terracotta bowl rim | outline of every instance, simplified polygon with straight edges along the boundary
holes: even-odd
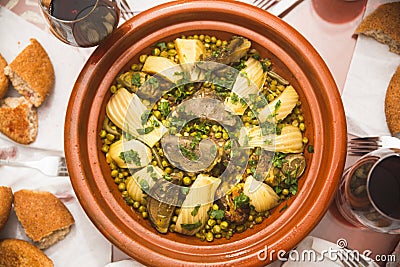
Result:
[[[316,226],[327,210],[334,197],[345,163],[347,138],[346,125],[343,106],[336,84],[326,64],[308,41],[289,25],[280,19],[262,10],[242,2],[218,0],[195,0],[170,2],[151,9],[136,16],[118,28],[114,34],[94,51],[78,77],[69,101],[65,123],[65,153],[72,184],[81,205],[96,227],[114,244],[130,256],[147,265],[159,265],[167,262],[174,265],[199,265],[203,261],[211,262],[215,265],[240,264],[244,266],[264,265],[273,258],[262,261],[257,259],[258,253],[264,249],[267,244],[269,249],[288,251],[294,247]],[[312,156],[310,169],[317,174],[321,172],[319,164],[326,167],[323,177],[309,177],[288,209],[270,227],[277,236],[269,236],[265,229],[249,237],[226,244],[189,245],[161,238],[156,234],[138,225],[136,230],[129,229],[129,223],[136,222],[119,208],[111,189],[106,187],[99,165],[97,145],[93,139],[97,139],[97,122],[92,122],[100,113],[100,107],[105,91],[92,88],[91,81],[113,52],[118,54],[120,63],[110,64],[118,70],[110,70],[109,76],[121,70],[122,66],[127,64],[129,56],[117,51],[129,49],[129,35],[153,25],[154,21],[180,14],[212,12],[242,17],[248,20],[249,24],[261,25],[278,34],[283,31],[282,38],[287,42],[286,46],[293,47],[294,54],[299,54],[315,76],[303,80],[301,84],[310,88],[304,91],[311,106],[318,112],[312,114],[314,126],[312,133],[316,149]],[[324,98],[326,106],[320,106],[316,90],[311,88],[311,79],[316,79],[321,86],[318,91]],[[305,76],[296,64],[289,67],[299,72],[294,73],[295,78]],[[324,192],[312,190],[316,185],[323,186]],[[136,240],[124,231],[140,236],[141,240]],[[284,59],[296,63],[283,51]],[[303,205],[309,210],[302,210]],[[323,121],[328,117],[331,121]],[[322,112],[328,114],[323,117]],[[323,181],[317,179],[327,179]]]

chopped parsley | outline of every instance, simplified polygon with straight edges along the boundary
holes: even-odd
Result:
[[[199,204],[195,206],[191,213],[192,216],[196,216],[198,213],[199,209],[201,205]]]
[[[181,224],[181,227],[186,230],[189,231],[191,231],[196,229],[202,226],[202,223],[200,221],[200,220],[195,223],[189,224]]]
[[[131,150],[126,151],[122,151],[119,156],[124,162],[130,164],[128,163],[133,163],[137,166],[141,166],[140,157],[137,151],[135,151],[131,149]]]
[[[142,179],[139,181],[139,184],[141,188],[144,192],[148,192],[150,188],[149,184],[146,180]]]
[[[182,153],[182,155],[188,158],[193,161],[198,160],[199,156],[195,153],[192,151],[191,151],[185,147],[181,145],[179,145],[180,150]]]
[[[140,73],[134,73],[132,76],[131,82],[133,86],[140,87],[141,85],[141,77]]]
[[[144,135],[149,133],[153,131],[154,130],[154,126],[148,126],[150,127],[146,127],[141,129],[136,129],[136,130],[139,135]]]
[[[225,214],[224,210],[219,210],[219,209],[217,210],[212,210],[210,213],[210,217],[215,218],[213,219],[219,220],[224,218]]]
[[[250,200],[250,198],[242,192],[240,195],[235,197],[233,201],[234,201],[234,205],[235,211],[238,207],[242,207],[249,204]]]
[[[170,111],[170,107],[168,102],[166,101],[161,101],[160,104],[160,111],[163,116],[167,117],[169,115]]]

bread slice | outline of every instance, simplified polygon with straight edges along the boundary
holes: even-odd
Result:
[[[0,230],[3,228],[7,221],[9,216],[12,205],[13,195],[12,190],[10,187],[6,186],[0,186]]]
[[[49,258],[39,249],[30,243],[24,240],[16,239],[5,239],[0,242],[0,266],[3,267],[50,267],[54,266],[53,261]]]
[[[38,127],[38,120],[37,111],[35,107],[27,100],[22,96],[20,97],[10,97],[0,100],[0,132],[7,136],[16,142],[23,144],[29,144],[35,141],[37,135]]]
[[[27,236],[32,239],[37,247],[44,250],[64,238],[70,231],[71,227],[74,223],[74,219],[72,215],[65,205],[55,196],[51,192],[28,190],[21,190],[14,193],[14,209],[19,220],[24,229]]]
[[[9,86],[9,80],[7,76],[6,76],[4,72],[4,68],[7,66],[7,62],[1,54],[0,55],[0,99],[3,98],[6,93]]]
[[[47,53],[39,42],[35,39],[31,37],[30,44],[19,53],[16,57],[4,70],[5,73],[9,78],[14,88],[27,99],[37,107],[41,105],[50,93],[53,88],[55,80],[54,68]]]
[[[371,13],[365,17],[357,28],[355,32],[357,34],[363,34],[374,38],[380,42],[388,45],[391,52],[396,53],[400,55],[400,2],[390,2],[379,6]]]
[[[398,136],[400,133],[400,110],[399,106],[400,100],[400,66],[398,66],[390,81],[386,92],[385,101],[385,114],[388,127],[392,135]],[[400,12],[399,15],[400,17]]]

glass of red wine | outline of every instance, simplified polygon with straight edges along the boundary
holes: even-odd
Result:
[[[369,153],[361,158],[344,173],[343,179],[337,192],[336,201],[337,206],[342,216],[354,225],[359,227],[373,230],[378,232],[394,234],[400,234],[400,150],[396,149],[382,148]]]
[[[59,39],[67,44],[79,47],[92,47],[98,45],[110,35],[118,25],[120,12],[115,0],[39,0],[39,4],[52,33]]]

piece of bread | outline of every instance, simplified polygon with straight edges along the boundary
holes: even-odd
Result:
[[[399,106],[400,100],[400,66],[398,66],[390,81],[386,92],[385,101],[385,114],[388,127],[392,135],[398,136],[400,133],[400,110]],[[400,12],[399,15],[400,17]]]
[[[10,187],[6,186],[0,186],[0,230],[3,228],[7,221],[9,216],[12,205],[13,195],[12,190]]]
[[[400,54],[400,2],[390,2],[379,6],[371,13],[365,17],[357,28],[355,32],[357,34],[363,34],[375,38],[376,40],[389,46],[389,50],[394,53]]]
[[[0,132],[7,136],[16,142],[23,144],[29,144],[35,141],[37,135],[38,127],[38,120],[37,111],[33,104],[21,96],[22,97],[8,97],[0,101]]]
[[[3,267],[50,267],[54,266],[53,261],[49,258],[39,249],[30,243],[24,240],[16,239],[11,239],[0,240],[0,266]]]
[[[6,93],[9,86],[9,80],[7,76],[6,76],[4,72],[4,68],[7,66],[7,62],[1,54],[0,55],[0,99],[3,98]]]
[[[34,241],[36,246],[41,249],[45,249],[65,238],[65,237],[70,231],[71,227],[74,223],[74,219],[72,215],[65,205],[55,196],[51,192],[28,190],[21,190],[14,193],[14,209],[19,220],[24,229],[27,236]]]
[[[55,79],[54,68],[47,53],[39,42],[35,39],[31,37],[30,41],[31,43],[19,53],[13,61],[4,69],[5,73],[9,78],[14,88],[27,99],[37,107],[41,105],[53,89]]]

